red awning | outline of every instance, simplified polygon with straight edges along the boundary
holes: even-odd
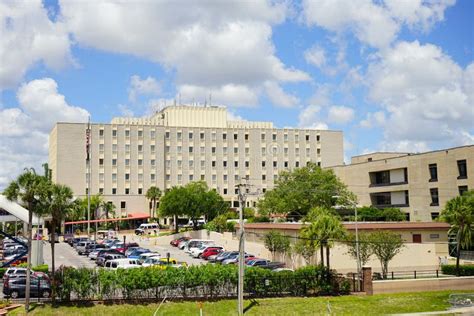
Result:
[[[136,213],[132,214],[128,214],[128,217],[118,218],[101,219],[95,220],[90,220],[90,224],[91,223],[98,223],[111,222],[131,220],[148,219],[150,216],[147,214],[139,213]],[[85,224],[89,222],[89,221],[85,220],[81,220],[79,221],[65,222],[65,225],[81,224]]]

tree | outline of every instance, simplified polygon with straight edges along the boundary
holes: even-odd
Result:
[[[165,193],[160,202],[159,208],[159,212],[160,216],[167,217],[174,217],[175,231],[177,234],[179,229],[178,226],[177,217],[182,216],[186,214],[187,201],[188,199],[187,194],[187,190],[183,187],[179,187],[175,186]]]
[[[51,238],[50,240],[52,259],[52,268],[53,282],[54,284],[55,268],[55,247],[56,231],[57,229],[72,210],[74,206],[73,193],[71,189],[67,186],[58,184],[54,184],[48,181],[49,183],[48,188],[44,194],[43,200],[47,206],[49,215],[51,216],[51,230],[50,234]],[[52,297],[54,298],[54,292]],[[53,287],[53,292],[55,288]]]
[[[152,202],[152,206],[150,209],[150,218],[154,218],[156,217],[156,213],[157,203],[160,198],[162,194],[161,190],[157,187],[155,186],[153,186],[149,188],[146,193],[146,198]]]
[[[31,251],[32,241],[32,221],[33,213],[38,215],[42,214],[45,210],[39,197],[43,196],[47,181],[45,177],[36,174],[35,170],[33,168],[27,169],[14,181],[9,184],[3,193],[9,201],[19,201],[24,207],[28,209],[28,225],[27,258],[27,266],[25,302],[25,309],[28,313],[29,308],[30,292]]]
[[[403,241],[400,235],[396,233],[390,231],[386,231],[380,230],[381,231],[376,231],[370,234],[369,238],[371,251],[379,260],[381,265],[382,271],[382,275],[384,279],[387,277],[388,269],[388,265],[391,260],[400,252],[404,246]]]
[[[339,218],[331,210],[321,207],[316,207],[309,212],[305,218],[305,222],[309,222],[310,224],[302,228],[300,234],[304,238],[311,240],[315,240],[319,243],[321,258],[321,265],[324,265],[324,246],[326,249],[326,264],[327,268],[330,268],[330,249],[334,244],[333,239],[340,239],[344,238],[346,231]]]
[[[387,208],[381,209],[371,206],[364,206],[359,208],[358,209],[358,220],[363,221],[406,221],[406,215],[398,208]],[[355,217],[351,214],[350,218],[348,219],[353,221]]]
[[[290,247],[290,243],[288,237],[277,231],[271,231],[265,234],[264,239],[264,244],[267,249],[272,253],[272,260],[275,260],[276,253],[285,253]]]
[[[461,196],[458,196],[448,201],[441,213],[441,219],[452,225],[448,233],[456,233],[456,254],[457,252],[456,265],[457,274],[459,277],[459,264],[461,247],[466,248],[470,247],[473,243],[474,217],[474,190],[470,190]]]
[[[275,188],[266,192],[263,199],[258,203],[259,213],[264,215],[275,214],[286,214],[287,216],[304,217],[312,208],[317,207],[331,208],[337,203],[333,197],[335,195],[339,196],[338,203],[344,205],[354,204],[355,195],[348,191],[346,186],[335,176],[332,170],[323,170],[314,163],[308,163],[307,167],[297,168],[291,171],[281,171],[275,183]]]
[[[311,265],[311,260],[314,256],[316,252],[316,250],[318,246],[316,242],[317,241],[311,240],[300,239],[295,243],[294,248],[294,252],[302,256],[304,259],[307,265]]]
[[[370,234],[363,232],[358,232],[359,248],[359,257],[361,266],[363,266],[369,261],[372,254],[372,248],[370,242]],[[355,234],[348,234],[345,239],[345,243],[348,249],[347,253],[353,258],[357,261],[357,249],[356,238]]]

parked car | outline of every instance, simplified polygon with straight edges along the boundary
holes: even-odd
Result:
[[[231,251],[229,252],[224,252],[220,254],[215,258],[215,262],[217,263],[221,263],[224,260],[231,256],[234,256],[239,254],[239,252],[237,251]]]
[[[96,260],[100,257],[102,257],[106,255],[107,254],[118,254],[122,255],[124,254],[114,249],[101,249],[103,250],[98,250],[96,254],[95,253],[95,258],[92,259],[95,260]],[[93,256],[94,257],[94,254]]]
[[[83,242],[79,242],[76,247],[76,250],[80,256],[86,252],[86,247],[89,245],[96,245],[95,241],[87,241]]]
[[[127,257],[132,259],[136,259],[138,260],[141,254],[146,253],[152,252],[148,249],[140,248],[136,249],[134,249]]]
[[[92,252],[95,251],[101,250],[103,249],[107,249],[107,246],[102,244],[96,244],[92,243],[87,245],[83,254],[88,255]]]
[[[220,253],[223,252],[223,248],[208,247],[203,253],[202,253],[200,257],[205,260],[210,260],[211,255],[212,256],[216,256],[214,258]]]
[[[179,243],[183,241],[189,240],[192,238],[188,237],[180,237],[180,238],[172,240],[171,242],[170,240],[170,245],[175,246],[173,247],[178,247]]]
[[[132,242],[131,243],[127,243],[125,244],[121,243],[117,243],[114,245],[117,250],[124,253],[130,248],[137,248],[139,247],[138,243]]]
[[[80,242],[84,242],[89,241],[91,240],[87,237],[77,237],[79,238],[74,238],[73,240],[72,247],[75,249]]]
[[[44,274],[33,273],[30,279],[30,295],[33,297],[38,297],[49,298],[51,294],[51,284],[49,278]],[[3,293],[6,297],[10,297],[13,299],[25,297],[26,285],[26,278],[21,277],[19,278],[8,278],[4,281],[3,286]]]
[[[159,233],[159,224],[157,223],[143,223],[136,229],[135,230],[135,234],[138,235],[142,235],[147,234],[153,232]]]
[[[184,250],[186,253],[190,253],[191,252],[191,248],[195,248],[199,247],[204,244],[213,244],[214,242],[213,240],[197,239],[191,239],[184,248]]]
[[[224,247],[216,245],[211,245],[203,244],[201,247],[197,248],[192,248],[190,253],[192,257],[197,258],[199,258],[203,253],[205,251],[208,249],[219,249],[223,250],[224,248]]]
[[[27,272],[27,268],[11,267],[9,269],[8,267],[3,276],[3,281],[4,281],[9,278],[11,279],[19,277],[26,277]],[[31,270],[31,274],[32,273],[35,271]]]
[[[121,258],[119,259],[115,259],[109,260],[105,262],[104,268],[108,269],[115,270],[119,268],[127,269],[130,268],[135,268],[140,267],[139,261],[135,259],[125,258]]]
[[[222,261],[222,264],[234,264],[239,262],[239,253],[235,254],[237,255],[232,255],[226,258]],[[255,256],[250,254],[245,253],[245,258],[255,258]]]
[[[97,258],[96,263],[96,264],[100,266],[104,266],[106,262],[110,260],[126,258],[123,254],[106,254]]]
[[[139,261],[141,265],[146,259],[150,257],[161,258],[161,255],[159,253],[153,252],[146,252],[148,253],[143,253],[139,255],[138,261]]]
[[[271,269],[284,268],[285,266],[285,264],[280,262],[271,262],[270,260],[264,259],[255,259],[257,260],[252,260],[247,263],[247,266],[254,267],[258,267],[262,268]]]
[[[142,264],[143,267],[148,267],[158,265],[160,264],[161,257],[157,256],[158,257],[149,257],[144,260]]]
[[[186,247],[190,240],[185,240],[181,241],[178,245],[178,249],[183,250],[184,250],[185,246]]]
[[[67,243],[69,243],[70,240],[74,238],[74,234],[70,233],[65,233],[63,236],[63,241]]]

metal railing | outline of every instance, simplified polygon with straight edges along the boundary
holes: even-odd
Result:
[[[415,270],[411,271],[392,271],[388,272],[386,277],[384,279],[382,273],[378,272],[373,273],[373,280],[377,281],[378,280],[390,280],[411,279],[434,278],[450,277],[450,275],[443,274],[441,270]]]

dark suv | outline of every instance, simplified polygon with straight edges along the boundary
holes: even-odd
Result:
[[[30,284],[30,296],[35,297],[49,298],[51,295],[51,286],[49,278],[45,274],[35,273],[31,275]],[[26,277],[22,277],[18,278],[8,278],[4,281],[3,288],[3,294],[7,297],[11,297],[12,299],[21,298],[25,297],[26,285]]]

